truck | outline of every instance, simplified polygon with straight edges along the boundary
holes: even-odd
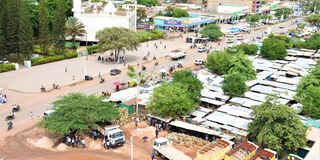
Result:
[[[170,160],[192,160],[189,156],[185,155],[182,151],[178,150],[172,146],[172,142],[166,138],[162,137],[155,139],[153,146],[153,148],[155,155],[161,156],[162,158]]]
[[[184,58],[186,56],[186,52],[184,50],[180,49],[178,49],[171,51],[171,52],[168,56],[173,60],[178,60]]]
[[[125,138],[124,133],[120,127],[119,125],[115,124],[113,125],[108,125],[103,127],[103,126],[98,125],[97,129],[102,135],[103,133],[104,139],[104,147],[107,147],[106,144],[107,146],[106,142],[109,141],[110,143],[110,147],[114,147],[121,146],[125,143]]]

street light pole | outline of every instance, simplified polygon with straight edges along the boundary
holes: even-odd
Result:
[[[133,157],[133,137],[131,135],[130,139],[131,143],[130,149],[131,153],[131,160],[135,159]]]
[[[135,10],[134,13],[134,31],[136,31],[137,25],[137,0],[135,0],[134,5]]]

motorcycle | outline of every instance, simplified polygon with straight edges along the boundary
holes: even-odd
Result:
[[[104,77],[103,79],[102,77],[100,80],[100,83],[104,83],[105,81]]]
[[[5,119],[6,121],[11,120],[13,120],[15,118],[15,114],[11,114],[7,115]]]
[[[16,106],[12,108],[12,112],[16,112],[20,111],[20,107],[21,106],[17,105]]]

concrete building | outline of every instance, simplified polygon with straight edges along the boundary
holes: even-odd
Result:
[[[92,3],[89,1],[82,2],[82,0],[73,0],[73,10],[74,16],[78,18],[85,26],[87,33],[85,37],[79,37],[79,40],[86,41],[97,42],[96,36],[96,32],[105,28],[110,27],[123,27],[128,29],[135,30],[136,28],[136,17],[135,10],[131,8],[120,9],[115,7],[115,6],[112,0],[107,3]]]

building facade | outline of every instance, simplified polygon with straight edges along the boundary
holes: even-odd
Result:
[[[97,41],[96,37],[96,33],[100,30],[105,28],[118,27],[123,27],[128,29],[135,30],[136,28],[136,15],[134,9],[128,8],[120,10],[116,8],[112,1],[109,1],[107,4],[99,3],[83,2],[80,0],[73,0],[73,10],[74,16],[78,18],[84,25],[87,33],[85,37],[79,37],[78,39],[82,41],[86,41],[95,42]]]

